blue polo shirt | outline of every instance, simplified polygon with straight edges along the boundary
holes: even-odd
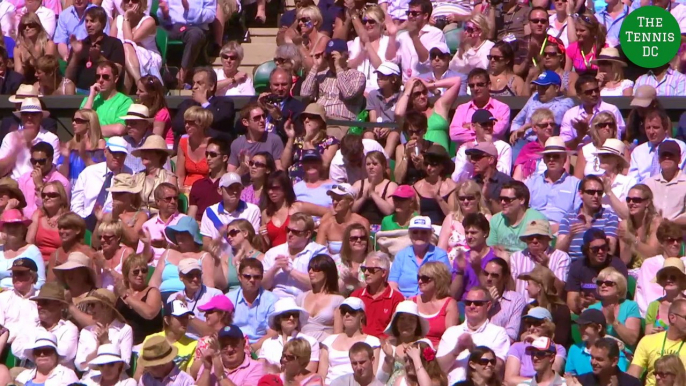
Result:
[[[556,182],[552,183],[546,180],[547,171],[527,179],[525,183],[529,190],[531,195],[530,202],[530,207],[537,210],[545,215],[551,222],[559,223],[567,212],[577,212],[581,204],[581,198],[577,191],[580,183],[579,179],[565,172]]]
[[[624,5],[622,13],[614,20],[607,10],[607,8],[603,9],[595,14],[595,16],[599,22],[606,26],[607,33],[607,37],[612,38],[619,41],[620,30],[622,23],[626,17],[630,12],[630,6]]]
[[[253,302],[252,305],[248,305],[243,295],[243,290],[239,288],[229,292],[225,295],[231,300],[235,308],[233,323],[239,327],[243,333],[248,337],[250,344],[254,344],[266,334],[268,329],[268,315],[273,312],[275,303],[279,298],[271,292],[262,288]]]
[[[73,5],[60,12],[54,36],[54,43],[57,44],[62,43],[70,46],[69,39],[72,34],[79,40],[84,40],[88,35],[85,26],[85,11],[84,13],[84,17],[80,18],[77,13],[75,8]],[[110,28],[109,17],[104,30],[104,34],[109,34]],[[98,6],[93,4],[88,4],[87,9]]]
[[[412,244],[399,252],[396,255],[391,268],[388,281],[398,283],[398,288],[405,298],[409,298],[418,295],[419,291],[417,277],[420,265],[417,263]],[[446,251],[433,245],[430,245],[422,261],[421,265],[431,262],[441,262],[445,264],[447,269],[451,272],[451,265]]]
[[[586,345],[583,341],[582,343],[575,344],[570,347],[568,353],[564,372],[579,375],[593,372],[592,371],[590,352],[586,349]],[[626,371],[628,367],[628,362],[624,352],[620,350],[620,355],[618,363],[618,366],[621,371]]]
[[[605,233],[607,237],[617,238],[617,229],[619,222],[618,216],[611,209],[601,208],[593,217],[591,221],[591,227],[602,229]],[[577,217],[581,210],[569,212],[560,220],[558,235],[568,235],[570,226],[580,221]],[[584,232],[579,233],[574,235],[570,245],[568,253],[573,261],[584,257],[581,250]]]

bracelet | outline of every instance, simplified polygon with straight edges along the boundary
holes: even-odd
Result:
[[[424,369],[424,366],[422,365],[414,371],[418,372],[422,369]]]

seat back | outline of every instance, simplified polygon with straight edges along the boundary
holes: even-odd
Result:
[[[277,67],[274,61],[268,61],[263,63],[253,70],[253,83],[255,91],[258,95],[263,92],[267,91],[269,88],[269,79],[272,72]]]
[[[156,43],[162,59],[163,63],[166,63],[166,58],[168,47],[168,32],[162,27],[157,26]],[[155,3],[158,0],[154,0]]]
[[[445,36],[446,42],[452,54],[455,54],[458,50],[460,42],[460,36],[462,32],[462,29],[455,29],[449,31],[445,33]]]

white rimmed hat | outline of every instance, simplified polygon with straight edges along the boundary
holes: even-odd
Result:
[[[22,100],[20,110],[18,111],[14,111],[13,114],[20,118],[22,113],[42,113],[43,118],[46,118],[51,114],[47,111],[43,110],[40,100],[36,97],[27,97]]]
[[[280,315],[284,313],[292,311],[296,311],[300,313],[299,318],[299,324],[302,325],[306,323],[309,317],[309,313],[304,309],[300,307],[296,304],[294,299],[290,298],[283,298],[274,303],[274,311],[268,315],[268,325],[272,330],[276,330],[274,323],[275,319]]]
[[[381,63],[375,72],[377,72],[387,76],[392,75],[401,75],[400,69],[397,64],[396,64],[392,62],[386,61]]]
[[[540,154],[568,153],[570,153],[566,147],[564,140],[559,136],[554,136],[547,139],[544,149]]]
[[[363,301],[359,298],[355,297],[347,297],[339,306],[339,308],[344,305],[351,308],[356,311],[365,311],[365,305]]]
[[[607,138],[603,144],[595,153],[596,156],[601,155],[613,155],[618,157],[622,160],[624,167],[628,166],[628,162],[624,157],[626,147],[623,141],[615,138]]]
[[[333,194],[340,196],[348,196],[354,199],[356,198],[357,194],[356,190],[350,184],[346,183],[339,183],[332,186],[332,188],[327,191],[327,195],[331,196]]]
[[[115,136],[109,138],[106,143],[106,147],[108,148],[110,152],[121,152],[129,154],[128,144],[124,138],[120,136]]]
[[[392,336],[393,334],[393,326],[397,318],[400,313],[404,313],[413,315],[417,316],[420,324],[421,329],[422,337],[426,336],[429,330],[429,324],[428,320],[419,314],[418,308],[417,304],[411,301],[407,300],[398,304],[393,314],[390,322],[384,331],[385,335]]]
[[[34,342],[30,346],[25,349],[25,356],[33,362],[34,361],[33,350],[35,349],[48,347],[52,348],[56,351],[58,356],[63,356],[58,349],[56,335],[44,329],[39,329],[35,337]]]
[[[121,354],[119,349],[116,345],[112,344],[105,344],[98,347],[97,356],[89,362],[89,365],[96,367],[102,365],[120,362],[125,363],[125,361],[121,358]]]
[[[127,115],[120,117],[120,119],[125,120],[142,120],[152,122],[155,118],[151,118],[148,107],[144,105],[140,104],[131,104],[127,111]]]
[[[142,178],[140,181],[131,174],[124,173],[120,173],[113,177],[111,187],[107,188],[108,191],[112,193],[127,193],[136,194],[140,193],[143,188],[144,181]]]
[[[38,93],[36,89],[30,84],[21,84],[14,95],[13,95],[8,98],[9,102],[14,103],[21,103],[25,98],[32,97],[38,97]]]

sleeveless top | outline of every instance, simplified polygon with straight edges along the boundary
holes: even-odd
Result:
[[[430,315],[420,313],[420,315],[426,319],[429,323],[429,330],[425,338],[430,340],[434,347],[438,347],[440,341],[443,334],[446,330],[446,326],[445,321],[447,313],[447,308],[449,301],[452,298],[447,297],[444,302],[440,309],[436,314]],[[410,299],[417,304],[417,296]]]
[[[441,145],[448,150],[449,150],[450,139],[448,134],[449,130],[449,122],[443,117],[439,114],[434,111],[428,118],[427,123],[428,128],[424,136],[424,139],[432,143],[437,143]]]
[[[370,224],[381,224],[382,220],[385,216],[378,207],[372,198],[367,198],[361,207],[358,211],[360,215],[368,219]],[[382,200],[386,198],[387,191],[390,181],[388,181],[383,190],[381,196]],[[361,182],[360,192],[364,191],[365,179],[362,179]]]
[[[142,41],[138,43],[134,43],[138,46],[159,54],[156,42],[156,34],[150,34],[142,39]],[[123,16],[120,15],[116,17],[117,37],[120,41],[125,42],[130,42],[130,40],[124,39],[123,30]],[[153,17],[146,15],[141,18],[141,19],[137,25],[132,29],[134,30],[138,29],[144,21],[145,22],[148,18],[152,18]]]
[[[582,155],[585,159],[586,163],[584,170],[584,176],[593,175],[603,175],[605,172],[605,170],[600,168],[599,157],[595,155],[597,149],[594,144],[591,142],[582,147]]]
[[[189,141],[187,136],[185,136],[180,139],[178,148],[182,151],[185,157],[185,166],[186,176],[183,182],[183,186],[192,186],[197,181],[209,175],[209,167],[206,159],[204,156],[198,163],[189,158]]]
[[[286,228],[290,220],[290,216],[288,216],[285,222],[279,227],[275,226],[271,219],[266,225],[267,234],[271,243],[272,248],[279,245],[285,244],[287,240],[287,232]]]
[[[420,203],[419,211],[422,216],[428,216],[431,220],[433,225],[442,225],[443,222],[446,216],[437,201],[433,198],[424,197],[417,191],[416,187],[413,186],[419,198],[419,205]],[[442,195],[443,199],[447,201],[449,197],[453,192],[454,190],[443,196]]]
[[[108,272],[103,272],[101,278],[102,283],[100,288],[105,288],[111,291],[114,291],[114,286],[115,282],[114,278],[112,274]],[[119,257],[120,257],[119,264],[118,262],[117,266],[113,269],[120,274],[122,273],[122,268],[125,250],[127,249],[123,248],[121,253]]]
[[[135,174],[134,177],[137,185],[143,187],[140,193],[141,197],[141,208],[147,211],[150,216],[156,215],[159,211],[155,202],[154,193],[155,188],[160,184],[167,181],[173,174],[165,169],[159,169],[157,174],[153,180],[147,178],[145,170]]]
[[[169,262],[167,258],[169,252],[165,250],[164,257],[165,264],[162,273],[162,281],[159,289],[161,293],[170,292],[178,292],[184,290],[185,286],[181,280],[179,275],[178,266]],[[198,262],[202,267],[202,262],[208,253],[204,252]]]
[[[508,81],[504,88],[503,88],[499,90],[491,90],[491,96],[493,97],[512,96],[516,96],[516,94],[513,89],[513,83],[515,78],[514,74]]]
[[[420,180],[426,177],[426,174],[424,170],[418,168],[414,165],[408,157],[407,168],[406,173],[402,183],[398,183],[399,185],[403,184],[408,185],[413,185]],[[426,144],[423,150],[427,150],[434,142],[424,139]]]
[[[35,244],[41,252],[43,260],[47,264],[49,260],[51,255],[60,247],[62,242],[57,229],[52,229],[44,227],[42,223],[42,215],[38,222],[38,226],[35,239]]]
[[[156,333],[161,332],[163,328],[163,317],[161,308],[155,317],[150,320],[146,319],[123,302],[122,298],[118,298],[115,307],[124,318],[127,324],[131,326],[133,330],[133,345],[137,345],[142,343],[146,336]],[[140,300],[145,302],[150,290],[150,288]]]
[[[69,159],[65,160],[62,156],[58,162],[60,165],[64,162],[69,162],[69,174],[68,178],[73,188],[78,178],[82,171],[86,168],[86,164],[84,160],[79,156],[79,151],[75,149],[70,150]],[[98,163],[105,162],[104,149],[97,149],[95,150],[87,150],[93,162]]]

